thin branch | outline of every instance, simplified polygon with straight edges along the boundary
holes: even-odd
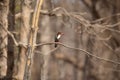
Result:
[[[54,58],[58,59],[63,60],[68,63],[69,63],[75,67],[76,69],[81,70],[85,68],[81,66],[77,63],[75,62],[77,62],[75,58],[73,57],[68,57],[63,54],[59,53],[55,54],[52,53],[57,50],[59,47],[58,47],[56,48],[55,48],[48,52],[48,54],[52,54]],[[108,68],[104,68],[110,71],[120,72],[120,70],[118,69]],[[36,51],[34,52],[42,55],[45,55],[43,53],[39,51]]]
[[[120,13],[119,13],[109,16],[98,19],[94,21],[91,22],[93,23],[97,23],[106,19],[117,16],[120,16]]]
[[[73,57],[68,57],[63,54],[59,53],[55,54],[51,53],[55,51],[60,47],[56,47],[58,48],[55,48],[48,52],[48,54],[52,54],[54,58],[58,59],[63,60],[68,63],[69,63],[75,67],[76,68],[80,70],[84,69],[84,67],[80,66],[77,62],[76,64],[76,59]],[[104,68],[111,71],[120,72],[120,70],[118,69],[108,68]],[[35,51],[36,53],[44,55],[43,53],[39,51]],[[42,46],[41,44],[40,46]]]
[[[51,53],[55,51],[60,47],[58,47],[53,49],[49,52],[48,53],[48,54],[52,54],[54,58],[58,59],[63,60],[68,63],[69,63],[79,70],[81,70],[85,68],[81,66],[77,63],[76,64],[76,59],[73,57],[68,57],[63,54],[59,53],[55,54]],[[111,71],[120,72],[120,70],[118,69],[108,68],[104,68]],[[38,51],[35,51],[35,52],[43,55],[42,52]],[[42,46],[41,44],[40,46]]]
[[[55,44],[61,45],[67,48],[76,50],[84,52],[84,54],[89,55],[87,56],[91,56],[100,60],[105,60],[103,61],[110,62],[115,64],[119,64],[120,66],[120,62],[118,62],[111,60],[103,58],[102,58],[91,53],[83,49],[77,48],[72,47],[59,42],[49,42],[51,43],[46,43],[36,44],[36,48],[38,46],[48,45]]]
[[[10,35],[13,40],[15,45],[18,46],[19,45],[13,34],[2,26],[1,27],[8,33],[6,34]],[[1,23],[0,23],[1,25],[3,24]]]
[[[107,25],[105,26],[112,28],[110,27],[115,27],[119,25],[120,25],[120,22],[118,22],[116,23],[111,25]]]

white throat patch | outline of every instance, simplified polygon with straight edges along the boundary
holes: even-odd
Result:
[[[57,37],[57,39],[60,39],[61,35],[59,34]]]

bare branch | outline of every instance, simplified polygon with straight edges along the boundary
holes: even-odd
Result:
[[[8,34],[9,35],[10,35],[14,42],[17,47],[19,45],[13,34],[2,26],[1,26]],[[0,23],[1,25],[3,24],[1,23]]]
[[[89,55],[87,56],[91,56],[100,60],[105,60],[103,61],[110,62],[115,64],[119,64],[120,66],[120,62],[118,62],[111,60],[103,58],[102,58],[91,53],[83,49],[77,48],[72,47],[59,42],[49,42],[51,43],[46,43],[36,44],[36,48],[38,46],[48,45],[55,44],[61,45],[67,48],[76,50],[84,52],[84,54]]]
[[[109,16],[98,19],[94,21],[91,22],[93,23],[97,23],[106,19],[116,16],[120,16],[120,13],[119,13]]]

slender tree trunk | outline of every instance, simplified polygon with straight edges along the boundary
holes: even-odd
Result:
[[[23,45],[27,45],[28,43],[28,38],[30,27],[30,23],[29,25],[30,20],[31,8],[31,0],[23,0],[22,4],[22,8],[21,19],[22,21],[20,29],[20,41]],[[18,58],[15,70],[14,75],[13,77],[18,80],[23,80],[25,69],[26,59],[27,49],[23,46],[18,47],[20,48],[20,51],[18,55]]]
[[[7,47],[8,43],[7,42],[8,40],[7,37],[8,39],[7,32],[4,30],[8,28],[8,18],[7,20],[8,14],[9,4],[9,0],[0,0],[0,79],[5,77],[7,72]]]
[[[49,66],[50,54],[48,53],[50,50],[50,46],[46,45],[45,45],[41,47],[41,50],[43,54],[43,63],[41,71],[41,80],[48,80],[48,70]],[[50,20],[49,16],[44,16],[43,18],[42,16],[41,27],[42,32],[41,35],[41,42],[50,42],[51,40],[51,33]],[[51,6],[51,0],[45,0],[43,6],[44,9],[48,9],[49,10]]]

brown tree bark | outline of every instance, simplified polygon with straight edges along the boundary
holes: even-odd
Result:
[[[51,25],[49,16],[45,15],[47,16],[42,16],[41,27],[40,26],[41,32],[40,42],[50,42],[52,39],[51,35],[52,37],[51,33],[52,35],[51,26]],[[43,62],[41,70],[41,80],[49,80],[48,76],[49,64],[50,56],[49,52],[51,48],[49,47],[51,46],[45,45],[41,47],[42,55],[43,59],[42,57],[43,61]],[[43,7],[43,9],[51,10],[51,0],[44,0]]]
[[[0,3],[0,79],[4,78],[6,76],[7,72],[7,48],[8,42],[7,44],[8,39],[7,32],[4,30],[8,28],[8,18],[7,20],[8,15],[9,5],[9,0],[1,0]]]
[[[22,5],[21,20],[22,24],[21,22],[20,33],[20,42],[24,45],[22,46],[23,45],[19,46],[19,51],[20,51],[18,55],[18,59],[16,63],[16,65],[14,69],[15,71],[13,77],[14,78],[18,80],[23,80],[25,70],[26,58],[27,52],[27,48],[23,47],[26,46],[28,43],[28,39],[30,28],[30,22],[31,8],[31,0],[23,0]]]

